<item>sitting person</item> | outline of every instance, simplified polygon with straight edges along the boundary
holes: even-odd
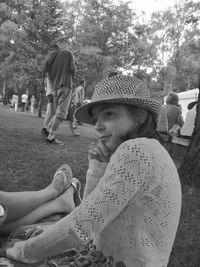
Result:
[[[160,113],[157,127],[157,131],[160,133],[164,134],[168,134],[171,128],[176,124],[182,127],[183,123],[184,123],[180,106],[178,105],[179,99],[178,94],[174,92],[170,92],[167,96],[166,100],[166,104],[162,106],[161,112]]]
[[[194,127],[196,115],[197,102],[192,102],[191,104],[194,103],[194,105],[191,105],[189,104],[188,107],[189,109],[186,115],[185,121],[181,129],[180,130],[180,137],[190,140],[194,129]],[[190,107],[190,105],[191,106],[191,110]]]
[[[146,84],[133,76],[116,75],[101,81],[96,87],[91,102],[80,107],[76,112],[76,118],[82,122],[93,125],[98,139],[96,144],[91,145],[88,153],[89,165],[86,178],[86,183],[82,202],[69,214],[37,236],[24,241],[19,241],[2,251],[2,255],[6,253],[7,257],[21,262],[30,263],[40,262],[46,258],[56,255],[72,248],[78,248],[92,240],[97,249],[103,252],[105,256],[111,256],[117,261],[121,261],[128,267],[166,267],[168,263],[179,221],[181,208],[181,188],[178,174],[175,166],[167,151],[163,147],[154,137],[156,129],[156,122],[161,107],[159,103],[151,98]]]
[[[66,164],[62,164],[55,173],[52,182],[44,189],[38,191],[16,192],[8,192],[0,191],[0,195],[1,211],[3,207],[6,212],[4,218],[1,222],[0,231],[0,235],[4,235],[9,234],[13,231],[20,226],[22,226],[36,223],[36,222],[53,214],[62,213],[69,213],[75,208],[74,195],[75,189],[80,189],[80,185],[76,178],[72,178],[72,173],[71,168]],[[74,185],[71,187],[70,185]]]

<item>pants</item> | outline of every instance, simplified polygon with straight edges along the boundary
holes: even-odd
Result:
[[[21,111],[24,112],[25,106],[26,103],[22,102],[22,107]]]
[[[68,88],[64,87],[60,87],[62,88],[58,89],[54,96],[54,104],[56,108],[55,110],[55,114],[51,120],[48,124],[46,128],[50,133],[54,132],[54,134],[57,130],[61,121],[66,119],[70,105],[72,93],[72,90]]]
[[[44,121],[44,128],[48,128],[47,127],[49,123],[52,119],[55,114],[55,107],[54,98],[53,94],[49,94],[48,96],[47,94],[47,108]]]

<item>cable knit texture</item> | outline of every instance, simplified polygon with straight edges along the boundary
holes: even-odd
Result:
[[[175,165],[165,149],[156,140],[144,138],[138,138],[127,141],[120,145],[116,151],[112,156],[108,165],[104,164],[105,171],[95,170],[95,168],[89,170],[86,179],[86,193],[84,193],[84,199],[80,205],[70,214],[58,222],[48,230],[36,237],[24,242],[17,243],[15,247],[7,250],[7,255],[21,261],[28,262],[35,262],[63,251],[72,247],[76,248],[92,239],[96,245],[98,250],[102,250],[105,255],[113,256],[116,261],[123,261],[127,267],[166,267],[169,259],[180,217],[181,203],[181,190],[179,178]]]

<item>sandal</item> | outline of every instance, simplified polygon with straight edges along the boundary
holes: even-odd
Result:
[[[72,182],[71,184],[74,188],[75,189],[74,196],[74,200],[75,206],[79,206],[82,200],[82,199],[80,195],[81,188],[81,184],[77,178],[72,178]]]
[[[66,164],[62,164],[56,171],[53,177],[53,181],[51,182],[55,183],[55,188],[56,188],[58,192],[58,196],[60,195],[71,185],[72,181],[72,171],[70,166]],[[60,187],[61,184],[59,180],[62,179],[62,187]],[[62,176],[59,175],[62,174]]]

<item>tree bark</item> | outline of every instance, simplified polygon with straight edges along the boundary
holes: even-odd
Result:
[[[200,93],[199,91],[198,99],[197,110],[195,122],[195,125],[190,144],[188,150],[188,152],[179,169],[179,173],[181,181],[184,185],[188,185],[193,187],[200,188]]]

